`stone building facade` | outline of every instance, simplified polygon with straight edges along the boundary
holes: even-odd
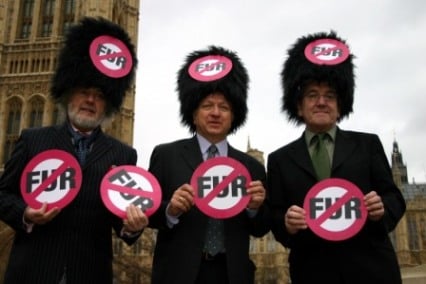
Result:
[[[399,263],[401,267],[403,276],[404,284],[421,284],[426,283],[426,183],[419,184],[414,181],[409,183],[407,168],[403,160],[403,156],[396,141],[394,141],[391,156],[391,165],[394,180],[402,192],[407,204],[407,211],[391,236],[398,258]]]

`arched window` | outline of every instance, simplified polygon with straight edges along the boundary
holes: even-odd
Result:
[[[418,227],[416,221],[416,216],[412,214],[408,214],[410,215],[407,215],[407,224],[409,236],[408,235],[409,242],[409,246],[410,250],[414,251],[418,251],[419,249],[419,244],[418,235],[419,237]]]
[[[62,11],[63,12],[62,16],[63,20],[62,24],[63,29],[62,31],[64,35],[65,33],[70,26],[71,25],[73,24],[75,15],[75,7],[76,5],[75,0],[64,0],[64,7]]]
[[[8,107],[9,111],[7,125],[7,130],[6,134],[9,135],[18,135],[20,130],[21,114],[22,104],[20,100],[16,98],[12,98],[8,103]]]
[[[22,102],[17,98],[12,98],[7,104],[7,108],[9,111],[6,124],[7,126],[5,139],[4,150],[3,163],[5,163],[10,157],[14,147],[19,135],[20,129],[21,118]]]
[[[23,3],[21,13],[20,26],[18,38],[29,38],[31,30],[33,13],[34,7],[34,0],[23,0]]]
[[[41,30],[39,34],[42,37],[47,37],[51,35],[52,31],[54,12],[54,8],[55,0],[44,0],[44,2],[42,8],[41,19],[42,23],[41,26]]]
[[[44,103],[42,99],[38,97],[34,97],[30,102],[30,116],[29,127],[40,127],[42,126],[44,109]]]

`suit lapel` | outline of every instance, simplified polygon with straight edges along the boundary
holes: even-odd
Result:
[[[101,158],[105,153],[111,149],[112,145],[111,141],[101,130],[98,135],[93,142],[93,145],[91,150],[87,157],[86,164],[81,168],[84,168]],[[56,140],[55,141],[55,145],[58,145],[57,149],[62,149],[70,153],[75,153],[75,148],[72,142],[72,140],[68,130],[68,126],[65,122],[63,125],[55,126],[53,130],[57,132],[57,135],[53,135],[52,139]]]
[[[237,151],[228,143],[228,157],[229,157],[239,160],[239,156]]]
[[[307,146],[305,141],[304,132],[303,132],[301,137],[298,139],[293,143],[289,145],[289,150],[288,152],[290,157],[293,161],[296,164],[311,175],[316,178],[316,174],[309,154]]]
[[[331,173],[337,168],[355,151],[356,145],[354,141],[350,138],[346,132],[337,128],[336,135],[333,158]],[[313,167],[311,159],[305,142],[304,133],[302,136],[292,144],[288,146],[290,146],[289,155],[295,163],[313,176],[316,177],[315,171]]]
[[[57,132],[55,135],[52,135],[51,139],[53,139],[55,143],[55,145],[58,145],[57,149],[62,149],[68,151],[66,152],[74,153],[75,151],[70,134],[68,130],[68,127],[66,123],[65,123],[61,125],[54,126],[54,131]]]
[[[228,157],[232,158],[236,160],[237,160],[243,164],[245,164],[245,155],[241,155],[241,152],[234,148],[228,143]]]
[[[337,168],[354,152],[356,147],[356,143],[349,137],[348,133],[338,128],[336,134],[334,153],[333,161],[332,166],[332,171]]]
[[[182,145],[181,154],[182,152],[183,159],[189,166],[192,170],[195,170],[203,161],[202,153],[201,153],[199,144],[197,139],[196,136],[192,137],[192,138],[185,140],[183,144]]]
[[[112,145],[112,144],[109,138],[101,131],[100,131],[98,135],[93,142],[91,150],[87,157],[86,164],[82,167],[84,168],[95,162],[102,157],[111,149]]]

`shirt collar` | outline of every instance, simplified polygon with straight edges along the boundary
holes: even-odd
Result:
[[[307,129],[305,129],[305,140],[308,146],[310,143],[313,137],[317,134],[319,134],[320,133],[315,133]],[[337,128],[336,125],[326,132],[324,133],[327,133],[331,139],[331,141],[335,141],[336,132]]]
[[[74,141],[80,137],[82,136],[87,138],[88,139],[88,143],[90,143],[94,140],[98,133],[99,133],[100,129],[99,127],[96,128],[91,131],[87,132],[81,132],[74,127],[72,125],[69,121],[68,124],[68,128],[70,133],[74,140]]]
[[[196,133],[196,135],[198,142],[199,143],[201,152],[204,158],[206,157],[208,148],[212,143],[210,142],[204,137],[200,134],[198,133]],[[226,139],[223,140],[215,144],[218,150],[218,156],[228,156],[228,144]]]

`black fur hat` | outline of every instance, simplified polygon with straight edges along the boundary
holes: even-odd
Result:
[[[131,86],[134,79],[137,60],[134,46],[127,32],[120,26],[110,21],[103,18],[98,18],[84,17],[76,24],[70,27],[65,37],[65,43],[59,54],[57,67],[52,79],[51,86],[51,95],[56,102],[60,102],[62,98],[68,94],[73,88],[80,87],[86,88],[91,87],[99,88],[103,93],[112,112],[120,109],[126,92]],[[117,56],[110,56],[110,54],[122,53]]]
[[[184,64],[178,72],[177,85],[178,96],[180,101],[180,112],[182,124],[189,126],[191,132],[195,132],[196,128],[193,122],[193,113],[201,102],[206,96],[215,92],[221,92],[231,104],[234,118],[231,126],[230,133],[233,132],[245,123],[248,110],[246,105],[249,79],[247,71],[236,53],[217,46],[209,46],[207,49],[195,51],[188,55]]]
[[[352,60],[354,56],[350,54],[349,49],[344,41],[338,37],[333,30],[329,33],[323,32],[309,35],[299,38],[295,44],[288,51],[288,57],[284,64],[281,76],[283,92],[282,103],[282,110],[287,113],[289,120],[299,124],[303,123],[303,119],[298,114],[298,103],[301,99],[304,84],[310,81],[325,82],[336,89],[340,114],[339,121],[343,118],[349,115],[352,111],[354,90],[355,86],[354,77],[354,67]],[[322,55],[326,56],[331,54],[337,55],[324,60],[319,59]],[[327,41],[331,42],[330,46]]]

